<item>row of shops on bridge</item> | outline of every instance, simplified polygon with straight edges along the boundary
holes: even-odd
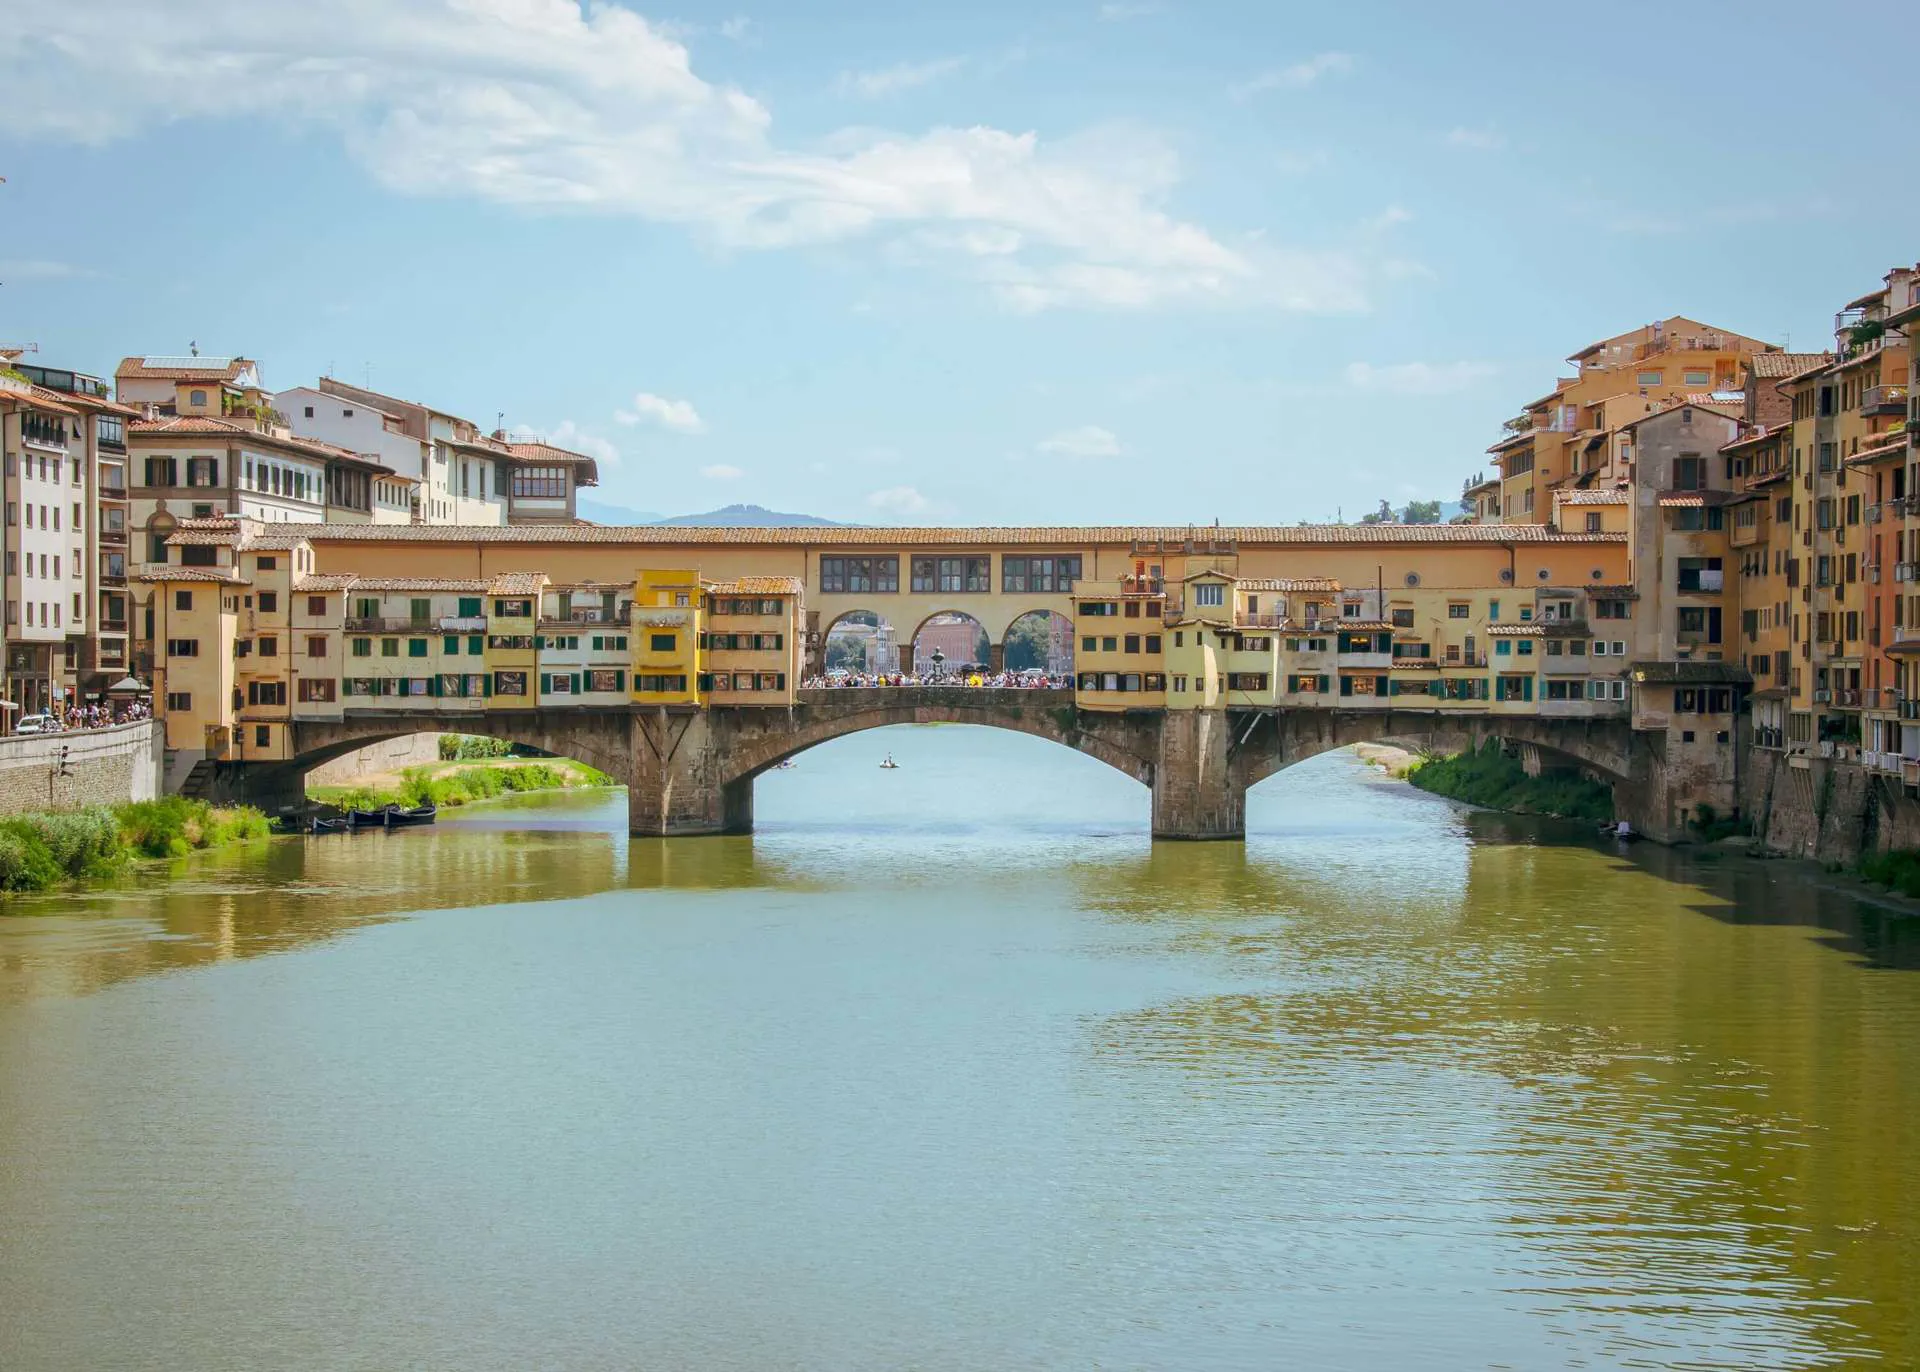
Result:
[[[512,572],[485,578],[383,577],[317,570],[312,545],[297,527],[217,518],[187,523],[168,539],[168,563],[146,571],[156,710],[165,718],[170,749],[222,761],[280,761],[293,755],[295,724],[381,714],[438,714],[454,728],[461,713],[638,706],[786,708],[798,702],[810,655],[803,582],[787,575],[705,580],[696,569],[635,569],[631,580],[559,581],[540,572]],[[1642,729],[1675,729],[1686,742],[1727,742],[1748,689],[1743,671],[1720,662],[1639,664],[1628,656],[1635,597],[1632,586],[1352,587],[1332,578],[1250,578],[1207,567],[1168,583],[1144,568],[1136,575],[1078,582],[1071,591],[1075,700],[1086,711],[1225,709],[1414,709],[1629,720]]]

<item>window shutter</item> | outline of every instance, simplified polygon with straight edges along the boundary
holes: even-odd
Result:
[[[1387,696],[1390,692],[1390,678],[1386,676],[1380,676],[1376,678],[1376,693],[1382,696]]]
[[[540,673],[540,690],[542,694],[546,694],[550,692],[551,688],[551,676],[547,673]]]
[[[581,689],[581,675],[573,672],[570,676],[570,687],[573,693],[577,695]]]

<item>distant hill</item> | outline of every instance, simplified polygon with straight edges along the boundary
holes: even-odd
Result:
[[[752,504],[734,504],[703,513],[653,519],[651,523],[670,526],[742,527],[840,526],[841,522],[810,515],[774,511]]]
[[[617,525],[643,525],[655,523],[664,517],[658,512],[647,512],[605,503],[583,496],[577,500],[577,512],[579,517],[598,524]]]

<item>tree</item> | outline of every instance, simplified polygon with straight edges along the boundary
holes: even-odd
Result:
[[[1396,522],[1395,513],[1389,502],[1383,499],[1379,504],[1379,509],[1375,512],[1361,517],[1360,523],[1366,525],[1390,524]]]
[[[1437,500],[1409,502],[1401,513],[1402,522],[1408,524],[1436,524],[1440,522],[1441,501]]]

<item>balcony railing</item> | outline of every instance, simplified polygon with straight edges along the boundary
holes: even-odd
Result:
[[[115,546],[126,546],[128,538],[125,530],[101,529],[98,540],[103,544]]]
[[[438,627],[433,619],[416,619],[409,617],[347,617],[345,624],[347,632],[368,633],[431,633]]]
[[[1678,577],[1677,588],[1679,592],[1691,594],[1717,594],[1722,592],[1724,587],[1724,570],[1683,571]]]
[[[1882,384],[1867,388],[1863,395],[1860,410],[1861,414],[1870,416],[1891,413],[1904,413],[1909,389],[1903,384]]]

